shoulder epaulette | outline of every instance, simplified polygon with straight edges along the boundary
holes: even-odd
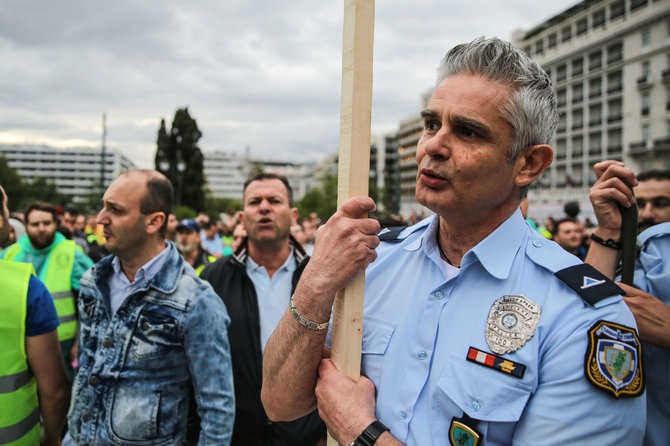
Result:
[[[384,228],[379,231],[377,235],[380,241],[387,241],[393,242],[401,240],[398,237],[403,230],[407,228],[407,226],[398,226],[396,227],[390,227]]]
[[[591,306],[595,306],[598,302],[608,297],[625,294],[623,290],[613,282],[589,264],[579,264],[560,270],[554,275],[580,295],[583,300]]]

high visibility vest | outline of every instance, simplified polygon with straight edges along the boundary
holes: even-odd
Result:
[[[195,270],[196,273],[198,277],[199,277],[204,268],[209,264],[213,263],[218,259],[215,257],[210,255],[208,258],[209,263],[206,264],[204,263],[198,266]]]
[[[25,347],[25,326],[28,288],[30,277],[34,272],[32,265],[0,260],[0,279],[2,287],[2,295],[0,299],[0,446],[30,446],[39,445],[40,439],[39,412],[36,381],[29,369]]]
[[[77,328],[76,307],[71,285],[71,279],[74,262],[75,250],[83,251],[72,240],[63,240],[50,251],[39,278],[43,281],[53,298],[60,324],[58,328],[59,341],[75,339]],[[21,262],[23,257],[23,248],[16,242],[6,249],[5,260],[12,260],[16,262]]]

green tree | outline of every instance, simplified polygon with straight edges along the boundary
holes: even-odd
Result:
[[[158,131],[157,140],[157,150],[155,158],[155,168],[169,178],[175,189],[175,206],[186,204],[196,211],[203,211],[205,203],[205,181],[203,171],[203,156],[197,144],[202,135],[195,120],[190,115],[187,107],[176,110],[169,134],[165,127],[165,121],[161,119],[161,125]]]
[[[17,170],[9,166],[8,162],[4,156],[0,156],[0,175],[1,183],[9,199],[9,206],[12,211],[21,210],[32,202],[39,201],[45,202],[57,205],[63,204],[67,201],[67,197],[59,193],[55,184],[42,177],[36,177],[31,182],[20,176]]]
[[[219,214],[223,212],[233,215],[237,211],[242,210],[242,203],[239,199],[225,198],[216,198],[208,195],[205,200],[205,213],[214,221],[219,219]]]
[[[22,202],[25,192],[23,179],[19,174],[17,170],[9,166],[7,159],[4,156],[0,155],[0,185],[2,185],[9,199],[9,203],[10,209],[19,209],[20,203]]]
[[[333,215],[337,209],[337,195],[338,181],[337,176],[327,176],[322,182],[321,187],[312,189],[306,193],[304,197],[295,204],[298,209],[301,216],[306,216],[315,211],[321,220],[325,221]]]

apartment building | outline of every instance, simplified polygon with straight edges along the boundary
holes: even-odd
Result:
[[[10,167],[15,168],[24,179],[31,180],[41,177],[55,184],[59,193],[70,197],[73,203],[83,202],[88,194],[99,191],[101,173],[102,149],[82,148],[61,149],[38,145],[0,145],[0,155],[6,158]],[[106,187],[121,173],[136,168],[133,162],[118,151],[113,149],[105,151],[104,164],[104,186]]]
[[[549,205],[576,199],[588,207],[588,190],[595,180],[593,165],[601,160],[614,159],[622,161],[637,171],[653,168],[670,168],[670,0],[586,0],[541,23],[527,32],[517,31],[512,39],[545,69],[550,76],[556,90],[560,115],[558,127],[552,144],[554,148],[554,162],[530,194],[531,202]]]

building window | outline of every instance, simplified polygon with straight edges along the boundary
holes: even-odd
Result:
[[[589,68],[590,70],[594,70],[600,68],[602,65],[602,54],[601,50],[596,50],[598,51],[594,51],[589,54]]]
[[[642,30],[641,38],[642,46],[645,47],[650,45],[651,41],[651,35],[650,30],[649,28]]]
[[[547,48],[550,49],[556,47],[557,43],[557,37],[555,33],[553,33],[548,36],[548,43]]]
[[[644,124],[641,128],[642,138],[642,140],[644,147],[649,147],[651,143],[650,132],[650,127],[648,124]]]
[[[615,19],[623,16],[624,14],[625,5],[624,0],[620,0],[613,2],[610,6],[610,20],[614,20]]]
[[[582,101],[583,99],[583,87],[581,83],[572,86],[572,102],[574,103],[578,103]]]
[[[608,123],[614,123],[622,121],[622,102],[621,98],[616,100],[610,101],[608,103]]]
[[[589,135],[589,150],[588,150],[590,155],[600,155],[602,150],[602,144],[601,137],[600,133],[593,133]]]
[[[607,54],[608,64],[612,64],[618,62],[622,60],[623,50],[621,42],[611,45],[607,48]]]
[[[581,35],[587,32],[587,19],[585,18],[581,18],[583,19],[578,20],[576,26],[576,35]]]
[[[607,79],[607,93],[613,93],[618,92],[622,90],[622,71],[612,73],[608,74]]]
[[[573,157],[580,157],[583,153],[583,139],[581,136],[572,139],[572,153]]]
[[[594,29],[603,26],[605,22],[605,11],[606,10],[602,9],[601,10],[594,12],[592,18],[592,26]]]
[[[557,158],[562,159],[560,158],[565,158],[566,154],[566,143],[564,139],[558,139],[556,143],[556,152]]]
[[[631,12],[636,10],[644,6],[646,6],[647,2],[647,0],[630,0],[630,10]]]
[[[608,132],[608,155],[620,153],[622,150],[622,133],[621,129],[617,129],[612,131]]]
[[[572,128],[573,130],[577,130],[583,128],[583,113],[581,109],[574,109],[572,113]]]
[[[535,50],[535,54],[543,54],[544,49],[543,48],[543,40],[538,40],[536,43]]]
[[[592,98],[600,96],[602,92],[601,89],[601,79],[599,78],[594,78],[589,81],[589,97]]]
[[[580,56],[580,58],[573,59],[571,63],[572,65],[572,76],[577,76],[582,74],[583,72],[583,60]]]
[[[564,106],[566,103],[566,90],[567,89],[563,88],[556,91],[557,99],[557,104],[560,108],[560,106]]]
[[[564,42],[571,40],[572,35],[572,31],[570,26],[567,26],[561,29],[561,41]]]
[[[567,73],[567,69],[565,64],[564,64],[557,66],[557,82],[560,82],[566,79]]]
[[[650,98],[649,93],[645,93],[643,94],[642,95],[642,101],[641,116],[645,116],[649,115],[650,102]]]
[[[648,61],[644,61],[641,65],[642,77],[647,78],[647,80],[650,74],[650,62]]]
[[[601,104],[595,104],[597,105],[592,105],[589,109],[589,125],[592,126],[596,126],[601,124],[602,120],[602,108]]]
[[[670,111],[670,89],[667,89],[666,92],[666,110],[669,111]]]

